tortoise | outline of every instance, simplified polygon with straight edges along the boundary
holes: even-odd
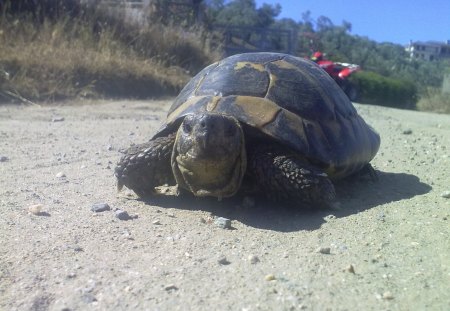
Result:
[[[177,185],[181,192],[189,192],[198,197],[211,196],[220,199],[236,195],[240,191],[257,191],[276,201],[283,200],[309,205],[327,206],[335,201],[335,191],[332,181],[348,176],[371,167],[370,162],[378,151],[380,138],[376,131],[363,120],[345,94],[327,73],[313,62],[286,54],[261,52],[234,55],[206,67],[187,83],[169,109],[166,121],[160,129],[148,142],[130,147],[119,161],[115,169],[119,191],[124,185],[142,197],[155,195],[155,187],[166,184]]]

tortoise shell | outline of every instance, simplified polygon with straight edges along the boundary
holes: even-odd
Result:
[[[187,83],[172,105],[168,113],[166,122],[155,137],[163,136],[176,130],[184,117],[189,114],[197,114],[207,112],[231,115],[243,123],[254,128],[290,148],[324,169],[331,178],[344,177],[360,169],[374,157],[380,145],[380,137],[358,114],[355,108],[345,94],[330,76],[322,69],[311,61],[284,54],[274,53],[248,53],[231,56],[206,67]]]

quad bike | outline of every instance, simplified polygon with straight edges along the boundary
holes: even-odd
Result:
[[[323,53],[319,52],[315,52],[311,58],[315,62],[329,74],[337,83],[340,86],[352,102],[358,99],[359,92],[357,86],[352,83],[348,78],[354,73],[361,70],[359,65],[347,63],[334,62],[329,60],[325,59]]]

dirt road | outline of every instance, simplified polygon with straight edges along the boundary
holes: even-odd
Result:
[[[336,185],[341,209],[316,211],[294,210],[275,205],[269,208],[240,201],[186,200],[172,197],[145,202],[126,191],[117,193],[113,173],[114,165],[120,156],[119,149],[147,140],[159,128],[170,101],[134,102],[123,101],[44,107],[0,106],[0,310],[450,310],[450,200],[446,194],[450,189],[450,116],[357,105],[361,114],[382,136],[382,146],[373,163],[379,174],[379,183],[347,181]],[[219,216],[231,219],[232,230],[219,228],[213,221]],[[112,210],[98,213],[91,212],[92,204],[106,202]],[[134,218],[126,221],[115,218],[115,208],[126,211]]]

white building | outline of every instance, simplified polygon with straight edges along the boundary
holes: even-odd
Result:
[[[429,41],[423,42],[419,41],[413,42],[411,40],[410,44],[406,48],[406,50],[409,54],[411,59],[420,59],[428,61],[432,61],[437,59],[446,58],[450,58],[450,40],[447,40],[447,42],[443,42]]]

